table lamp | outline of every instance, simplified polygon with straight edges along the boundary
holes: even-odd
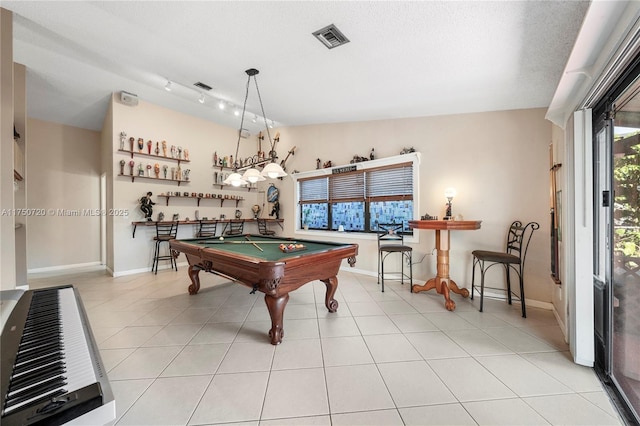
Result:
[[[456,196],[456,192],[455,188],[450,187],[445,190],[444,194],[447,200],[446,209],[446,213],[444,219],[445,220],[451,220],[452,218],[452,199]]]

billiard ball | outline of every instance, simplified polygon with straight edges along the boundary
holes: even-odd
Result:
[[[224,237],[220,236],[219,239],[220,240],[224,240]]]

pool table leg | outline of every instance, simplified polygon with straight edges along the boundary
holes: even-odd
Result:
[[[281,343],[284,336],[283,325],[283,317],[284,309],[289,299],[289,294],[287,293],[278,297],[265,294],[265,301],[271,318],[272,326],[269,332],[269,336],[271,340],[271,345],[277,345]]]
[[[338,301],[333,298],[337,289],[338,283],[337,277],[335,276],[330,278],[322,280],[320,281],[324,282],[327,288],[326,292],[325,301],[325,305],[329,312],[333,313],[337,311],[338,307]]]
[[[199,273],[202,268],[196,265],[189,265],[188,270],[188,274],[191,280],[192,284],[188,287],[188,291],[190,295],[194,295],[198,293],[200,286]]]

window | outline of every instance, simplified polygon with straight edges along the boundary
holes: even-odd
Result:
[[[408,233],[413,233],[407,223],[414,218],[414,197],[418,179],[413,177],[417,171],[418,153],[384,159],[369,161],[344,167],[338,167],[297,174],[295,177],[297,181],[300,226],[315,230],[358,232],[376,232],[378,223],[404,223],[404,230]]]

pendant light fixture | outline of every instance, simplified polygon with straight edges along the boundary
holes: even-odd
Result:
[[[248,76],[246,87],[245,97],[242,111],[235,156],[235,162],[233,165],[234,171],[223,183],[235,186],[240,186],[265,180],[266,177],[272,178],[283,177],[287,175],[279,164],[276,163],[277,158],[277,154],[274,149],[275,143],[271,137],[265,113],[258,86],[256,76],[260,72],[256,69],[252,68],[245,71]],[[258,164],[251,165],[241,176],[238,172],[238,155],[240,142],[242,134],[247,101],[249,92],[249,88],[252,76],[255,84],[262,115],[264,122],[270,146],[269,158],[258,163],[263,164],[269,162],[261,172],[254,167]]]

